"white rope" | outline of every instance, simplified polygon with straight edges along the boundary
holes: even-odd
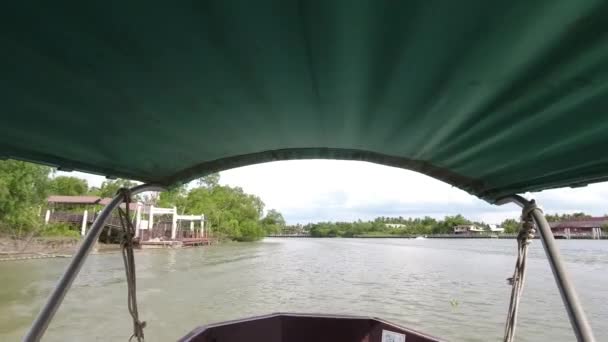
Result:
[[[512,286],[511,299],[506,323],[505,327],[504,342],[512,342],[514,338],[519,304],[524,287],[526,272],[526,264],[528,247],[534,237],[535,232],[533,219],[531,213],[535,210],[540,210],[532,200],[530,205],[525,207],[522,211],[522,224],[517,238],[518,246],[518,255],[513,276],[512,278],[507,279]]]
[[[146,323],[139,320],[136,293],[136,279],[134,255],[133,248],[134,231],[133,223],[130,218],[130,210],[129,206],[131,199],[130,191],[127,189],[121,189],[120,191],[124,196],[124,201],[126,204],[126,209],[124,212],[119,206],[119,215],[123,231],[123,236],[121,244],[122,255],[125,268],[127,282],[128,296],[128,308],[133,321],[133,333],[129,339],[129,342],[135,338],[138,342],[144,342],[144,337],[143,330],[146,324]]]

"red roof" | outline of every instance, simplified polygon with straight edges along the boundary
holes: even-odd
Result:
[[[103,199],[98,196],[66,196],[52,195],[47,198],[47,203],[70,204],[97,204]]]
[[[608,217],[588,217],[584,218],[555,222],[551,222],[550,225],[551,228],[596,228],[601,227],[608,224]]]
[[[62,204],[69,204],[92,205],[100,205],[104,206],[110,203],[112,199],[110,198],[102,198],[98,196],[66,196],[52,195],[47,198],[47,203]],[[134,202],[130,204],[130,210],[135,210],[138,203]],[[123,202],[120,207],[125,208],[125,204]]]

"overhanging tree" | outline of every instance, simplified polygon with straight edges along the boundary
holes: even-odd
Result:
[[[264,229],[266,234],[276,234],[281,232],[286,226],[286,221],[281,213],[274,209],[269,209],[266,215],[261,221],[262,226]]]
[[[46,198],[51,168],[44,166],[13,160],[0,161],[0,231],[10,234],[17,238],[21,238],[32,233],[35,229],[39,227],[39,211]]]
[[[56,176],[49,181],[49,194],[54,195],[74,196],[87,194],[88,190],[88,184],[86,180],[80,178],[67,176]]]

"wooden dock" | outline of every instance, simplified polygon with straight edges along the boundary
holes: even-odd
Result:
[[[211,245],[213,241],[212,239],[205,237],[201,237],[203,238],[185,238],[181,239],[182,244],[184,247],[191,246],[198,246]]]
[[[0,254],[0,261],[14,261],[29,260],[36,259],[57,258],[70,258],[72,255],[60,254],[56,254],[34,253],[16,253],[12,254]]]
[[[185,238],[177,240],[163,240],[155,241],[157,240],[145,241],[139,241],[138,244],[142,249],[159,248],[175,248],[190,247],[210,245],[217,243],[215,239],[206,237],[200,238]]]

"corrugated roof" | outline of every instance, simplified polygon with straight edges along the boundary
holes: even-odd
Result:
[[[47,203],[60,204],[70,204],[91,205],[95,205],[95,204],[104,206],[110,203],[112,199],[110,198],[102,198],[98,196],[70,196],[52,195],[47,198]],[[140,203],[136,202],[132,202],[130,206],[131,209],[135,210]],[[125,203],[121,203],[121,208],[125,208]]]
[[[52,195],[47,198],[47,203],[66,204],[97,204],[103,199],[98,196],[70,196]]]
[[[589,218],[585,218],[555,222],[550,223],[551,228],[596,228],[601,227],[608,224],[608,217],[591,217]]]

